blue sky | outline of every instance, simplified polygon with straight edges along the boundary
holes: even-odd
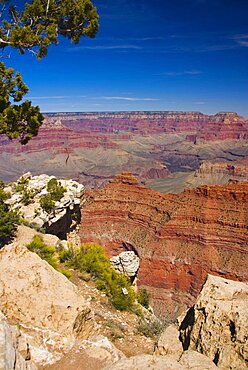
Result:
[[[30,89],[29,97],[34,104],[39,104],[43,112],[64,111],[165,110],[201,111],[205,113],[215,113],[219,111],[235,111],[248,118],[248,0],[94,0],[100,16],[100,30],[95,39],[82,39],[78,45],[74,45],[63,39],[59,46],[50,48],[47,57],[39,62],[30,54],[21,56],[11,51],[11,58],[8,62],[21,72]]]

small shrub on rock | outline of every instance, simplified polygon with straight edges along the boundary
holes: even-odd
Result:
[[[54,178],[52,178],[47,184],[47,190],[50,195],[51,195],[51,199],[54,201],[59,201],[63,196],[66,191],[66,189],[62,186],[60,182],[59,182]]]
[[[58,268],[58,264],[57,260],[54,256],[56,252],[56,250],[54,247],[48,246],[46,245],[40,236],[36,235],[33,239],[31,243],[27,245],[27,248],[31,251],[37,254],[41,258],[47,261],[50,265],[56,269]]]
[[[59,182],[54,178],[53,178],[47,182],[47,188],[48,194],[45,195],[41,197],[40,201],[40,205],[42,209],[44,209],[47,213],[51,213],[54,209],[55,205],[55,202],[60,200],[63,196],[66,191],[66,189],[62,186],[60,182]]]
[[[51,246],[47,246],[39,235],[35,235],[31,243],[27,245],[27,248],[31,251],[37,254],[40,258],[46,260],[56,271],[63,273],[68,279],[71,275],[70,272],[66,270],[63,270],[59,268],[58,259],[56,256],[56,248]]]
[[[139,292],[138,291],[137,299],[139,304],[140,304],[147,309],[149,308],[149,302],[150,296],[148,292],[145,288],[141,288]]]
[[[25,189],[22,193],[22,197],[21,202],[25,205],[27,205],[31,203],[35,195],[35,191],[34,190],[30,190]]]
[[[148,337],[152,338],[157,337],[161,334],[165,327],[166,326],[165,323],[157,318],[153,317],[155,318],[153,318],[149,320],[142,318],[139,322],[137,328],[138,333],[140,333]]]
[[[4,203],[8,198],[8,194],[4,191],[4,184],[1,180],[0,183],[0,247],[1,247],[13,237],[18,224],[20,223],[20,220],[18,214],[14,211],[10,211],[8,206]]]
[[[47,213],[51,213],[54,210],[55,202],[52,198],[50,194],[49,194],[42,196],[40,200],[40,204],[41,208],[47,212]]]
[[[119,310],[133,310],[134,304],[135,306],[136,295],[131,286],[130,279],[124,275],[115,271],[111,266],[109,259],[106,256],[102,247],[96,244],[83,244],[79,250],[69,249],[60,253],[60,261],[65,263],[71,267],[79,270],[83,274],[90,274],[91,278],[96,281],[96,288],[106,293],[114,307]]]

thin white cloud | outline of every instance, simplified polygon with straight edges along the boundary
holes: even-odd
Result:
[[[239,43],[237,44],[244,47],[248,47],[248,34],[238,34],[234,36],[233,39],[234,41],[235,39],[236,43]]]
[[[203,74],[203,72],[199,70],[187,70],[185,71],[175,71],[163,72],[159,74],[156,75],[161,76],[173,76],[171,77],[178,76],[187,76],[187,75],[191,76]]]
[[[248,47],[248,40],[246,41],[241,41],[240,39],[239,43],[241,46]]]
[[[69,51],[81,51],[86,49],[87,50],[133,50],[141,50],[142,48],[141,46],[129,44],[125,44],[127,45],[105,45],[87,46],[83,46],[71,48],[66,49]]]
[[[55,99],[59,99],[76,98],[85,98],[87,97],[83,95],[73,96],[59,96],[53,95],[55,96],[28,96],[29,99],[38,100],[44,100]]]
[[[146,98],[134,97],[115,96],[101,96],[103,97],[95,98],[94,99],[112,100],[116,100],[133,101],[157,101],[161,99],[153,98],[149,98],[151,97]]]

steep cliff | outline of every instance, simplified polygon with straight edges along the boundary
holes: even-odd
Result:
[[[152,294],[153,301],[157,312],[165,311],[175,312],[179,306],[192,304],[192,298],[198,294],[208,272],[237,280],[248,280],[247,270],[248,256],[247,252],[248,238],[248,211],[247,207],[248,195],[248,183],[219,186],[204,186],[190,190],[186,190],[180,194],[161,194],[138,184],[136,179],[128,172],[116,177],[101,190],[93,191],[88,194],[88,202],[82,209],[82,216],[80,233],[82,241],[97,241],[103,244],[110,255],[115,255],[124,250],[133,250],[141,259],[140,268],[138,274],[138,284],[146,286]]]

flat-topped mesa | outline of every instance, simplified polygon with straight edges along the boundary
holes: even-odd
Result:
[[[82,208],[80,235],[82,242],[91,241],[100,243],[105,246],[106,251],[112,256],[126,250],[133,250],[140,258],[140,267],[138,275],[138,284],[144,286],[150,291],[157,313],[166,310],[172,313],[178,306],[190,305],[199,292],[208,272],[217,275],[236,280],[248,280],[248,274],[247,270],[248,256],[247,250],[248,240],[247,230],[248,226],[248,183],[236,184],[231,184],[223,186],[203,186],[195,189],[187,190],[179,194],[161,194],[142,186],[129,183],[130,173],[126,178],[121,176],[116,178],[100,190],[91,192],[90,202]]]
[[[240,116],[235,112],[220,112],[213,116],[212,115],[213,119],[219,120],[225,123],[230,123],[231,121],[236,122],[244,122],[247,120],[244,117]]]

